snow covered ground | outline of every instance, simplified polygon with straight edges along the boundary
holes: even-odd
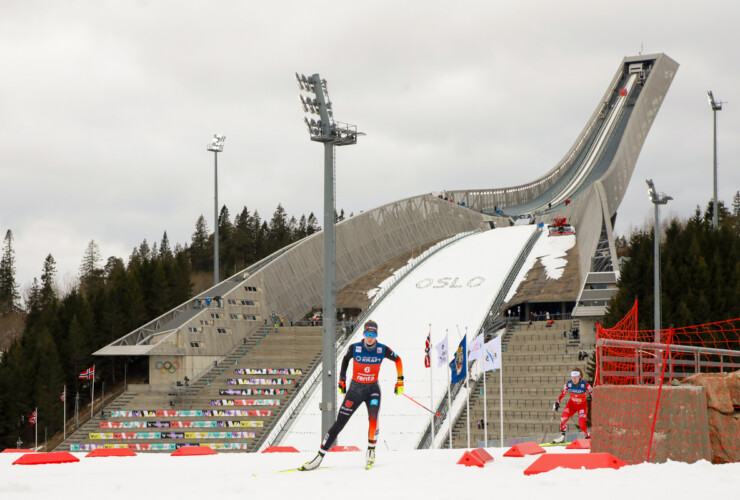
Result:
[[[3,500],[100,498],[106,500],[142,498],[192,499],[196,498],[259,499],[283,498],[287,499],[348,498],[353,500],[372,499],[492,499],[595,498],[601,500],[619,500],[657,497],[675,499],[736,498],[740,487],[740,464],[714,465],[704,461],[693,464],[674,463],[627,466],[620,469],[579,470],[559,469],[527,477],[522,473],[537,457],[510,458],[501,456],[506,449],[487,449],[495,460],[483,468],[455,465],[465,450],[423,450],[389,451],[379,447],[375,469],[364,471],[364,453],[330,453],[322,464],[328,468],[310,472],[276,473],[281,470],[295,467],[312,457],[313,453],[291,453],[269,454],[233,453],[196,457],[172,457],[166,454],[141,454],[135,457],[113,458],[85,458],[85,453],[76,453],[79,463],[34,466],[10,465],[20,456],[16,454],[0,454],[0,496]],[[585,453],[580,450],[558,450],[557,453]]]

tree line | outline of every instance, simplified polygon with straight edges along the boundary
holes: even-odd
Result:
[[[67,418],[72,418],[75,397],[79,392],[81,404],[90,403],[89,381],[79,379],[78,375],[94,364],[96,368],[96,398],[103,381],[109,386],[122,383],[124,376],[146,378],[148,366],[146,358],[93,357],[92,353],[191,298],[193,291],[192,272],[213,270],[214,241],[204,217],[199,216],[189,244],[171,246],[166,230],[160,241],[150,246],[146,240],[133,250],[127,262],[115,255],[104,261],[96,242],[91,241],[83,254],[77,282],[70,290],[60,292],[56,284],[56,262],[51,253],[44,260],[40,278],[34,278],[22,301],[15,275],[15,255],[12,231],[7,230],[0,259],[0,329],[6,317],[22,315],[24,322],[22,335],[11,343],[0,359],[0,448],[14,446],[19,437],[26,443],[33,442],[34,429],[27,422],[33,409],[38,407],[40,429],[48,429],[50,436],[61,430],[63,417],[62,388],[67,387]],[[222,207],[219,217],[219,258],[223,272],[231,274],[296,241],[320,230],[316,216],[289,217],[280,203],[269,221],[261,219],[257,211],[250,213],[245,206],[232,221],[227,206]]]
[[[660,241],[661,327],[680,327],[708,323],[740,317],[740,191],[733,200],[732,211],[728,211],[722,202],[718,203],[719,228],[712,228],[712,203],[702,212],[698,206],[693,216],[686,220],[674,219],[667,221]],[[610,327],[617,323],[633,306],[635,298],[639,300],[638,329],[653,330],[654,310],[654,231],[651,227],[634,231],[630,236],[624,264],[620,274],[619,291],[611,303],[603,322],[604,326]]]

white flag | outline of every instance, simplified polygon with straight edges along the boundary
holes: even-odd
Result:
[[[437,351],[438,359],[438,367],[446,365],[448,361],[448,339],[446,335],[444,340],[437,344],[435,347]]]
[[[485,344],[485,350],[484,371],[490,371],[496,369],[501,369],[501,342],[502,336],[500,335],[494,339]]]
[[[484,346],[483,339],[483,334],[481,333],[470,343],[468,351],[468,361],[472,361],[483,357]]]

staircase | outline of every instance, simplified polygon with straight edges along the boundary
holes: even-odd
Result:
[[[140,391],[147,386],[133,386],[106,407],[104,421],[97,415],[70,436],[58,449],[69,450],[72,445],[97,446],[155,445],[160,446],[205,445],[227,450],[231,447],[252,450],[269,429],[272,423],[294,395],[298,386],[320,360],[322,339],[322,326],[268,328],[247,339],[196,381],[188,386],[172,386],[169,392]],[[145,439],[101,439],[89,435],[103,433],[108,435],[116,433],[174,432],[182,433],[185,437]],[[163,413],[176,411],[190,411],[194,414],[207,411],[256,410],[260,415],[248,416],[168,416]],[[227,438],[221,437],[207,438],[186,436],[205,432],[250,433],[249,437]],[[235,374],[238,369],[292,369],[290,374]],[[169,423],[188,422],[217,421],[219,426],[215,428],[189,427],[171,428]],[[227,390],[278,391],[283,393],[272,395],[235,395],[219,393]],[[157,415],[123,417],[115,413],[120,410],[137,410],[160,411]],[[132,422],[143,427],[129,428],[107,428],[108,422]],[[232,404],[236,400],[256,400],[259,404],[247,406]],[[236,379],[252,383],[240,385]],[[279,405],[270,404],[279,399]]]
[[[534,440],[541,440],[553,415],[552,405],[557,399],[572,370],[577,367],[585,371],[587,360],[578,361],[578,354],[583,348],[579,341],[570,339],[567,334],[573,326],[571,320],[559,320],[548,326],[546,322],[524,323],[511,323],[504,334],[502,358],[503,370],[497,373],[487,372],[486,385],[488,435],[489,442],[500,439],[500,416],[499,377],[503,371],[504,439],[530,437]],[[483,419],[484,411],[482,378],[470,395],[470,444],[474,447],[484,443],[484,429],[478,429],[478,422]],[[453,427],[452,436],[453,448],[467,448],[467,410],[463,409],[462,414]],[[556,414],[549,431],[548,437],[554,437],[558,431],[560,411]],[[577,419],[569,421],[569,431],[577,431]],[[442,447],[449,446],[446,440]]]

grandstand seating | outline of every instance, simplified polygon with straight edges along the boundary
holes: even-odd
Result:
[[[536,437],[539,442],[546,430],[552,415],[552,405],[559,395],[573,368],[579,367],[585,371],[587,360],[579,360],[579,351],[593,352],[593,346],[585,345],[562,334],[571,328],[571,320],[559,320],[549,326],[544,322],[536,322],[527,329],[526,323],[511,323],[507,329],[502,356],[503,374],[504,424],[504,439],[523,437]],[[488,440],[498,442],[500,432],[499,375],[489,372],[486,384]],[[470,434],[471,446],[475,446],[484,441],[484,431],[476,424],[483,418],[484,410],[482,391],[483,384],[478,382],[470,397]],[[452,430],[453,447],[464,449],[467,445],[467,410],[464,409]],[[569,431],[576,432],[576,419],[569,421]],[[557,433],[558,415],[549,432]],[[446,440],[442,447],[449,446]]]
[[[89,421],[65,441],[64,449],[72,451],[85,451],[101,447],[111,448],[126,447],[139,451],[171,451],[183,446],[206,446],[220,450],[256,450],[257,444],[308,372],[319,361],[322,334],[321,327],[295,327],[267,328],[251,345],[239,346],[241,356],[235,356],[233,361],[220,363],[210,379],[192,387],[173,387],[171,393],[136,392],[134,387],[108,406],[104,421],[97,417]]]

